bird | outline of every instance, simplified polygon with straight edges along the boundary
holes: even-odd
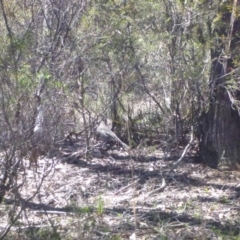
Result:
[[[111,131],[107,125],[106,125],[104,121],[101,121],[99,125],[96,130],[96,134],[98,138],[99,139],[105,142],[119,142],[123,147],[128,149],[129,147],[129,146],[120,140],[113,131]]]

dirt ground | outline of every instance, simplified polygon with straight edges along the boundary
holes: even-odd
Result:
[[[24,161],[25,167],[20,170],[18,180],[22,184],[19,188],[20,195],[19,199],[13,199],[14,194],[10,192],[6,195],[4,203],[0,207],[0,232],[4,231],[10,222],[12,210],[16,214],[22,210],[17,221],[12,227],[6,239],[48,239],[131,239],[177,239],[240,239],[240,173],[236,171],[222,171],[208,168],[196,162],[193,152],[188,154],[177,168],[171,174],[163,175],[179,157],[183,149],[178,149],[173,157],[166,157],[160,149],[141,148],[142,149],[126,151],[119,149],[112,150],[86,161],[80,157],[76,157],[72,163],[62,162],[59,158],[47,159],[42,157],[38,162],[38,167],[28,168],[28,160]],[[163,180],[162,174],[166,182],[166,187],[162,189]]]

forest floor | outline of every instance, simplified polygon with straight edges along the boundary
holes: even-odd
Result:
[[[107,152],[100,157],[92,159],[88,162],[80,158],[73,164],[63,163],[57,158],[51,159],[43,158],[39,159],[37,168],[33,167],[29,168],[27,160],[23,163],[27,166],[19,172],[19,182],[23,183],[19,190],[22,200],[14,200],[11,191],[6,195],[4,203],[0,207],[0,231],[4,231],[9,223],[10,213],[6,214],[7,210],[15,204],[15,211],[23,210],[16,222],[12,227],[6,239],[60,239],[68,240],[106,239],[118,240],[123,239],[167,239],[171,240],[190,239],[240,239],[240,172],[234,171],[222,171],[208,168],[194,161],[194,156],[189,152],[178,167],[170,174],[165,177],[166,187],[161,190],[162,180],[162,173],[170,169],[171,166],[179,157],[184,149],[179,148],[169,157],[165,157],[161,149],[144,148],[127,152],[122,150],[112,150]]]

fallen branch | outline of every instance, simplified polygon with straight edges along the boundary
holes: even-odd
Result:
[[[176,169],[187,153],[190,149],[191,148],[194,137],[193,139],[193,127],[191,127],[191,135],[189,143],[188,143],[183,152],[180,158],[173,164],[171,168],[168,172],[169,175],[174,169]]]

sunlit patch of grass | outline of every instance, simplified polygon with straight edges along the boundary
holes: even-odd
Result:
[[[97,203],[97,207],[96,211],[97,209],[97,214],[100,216],[102,216],[104,211],[104,202],[101,196],[99,196]]]
[[[219,201],[221,203],[225,204],[229,204],[230,202],[230,200],[225,196],[224,196],[220,198]]]

